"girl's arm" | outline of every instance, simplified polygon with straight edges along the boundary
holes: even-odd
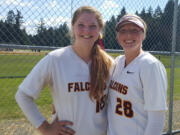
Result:
[[[165,111],[148,111],[148,119],[147,126],[145,130],[145,134],[143,135],[161,135],[164,127],[165,119]]]

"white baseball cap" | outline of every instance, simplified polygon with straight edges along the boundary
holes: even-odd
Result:
[[[119,21],[116,25],[116,31],[118,32],[123,25],[130,23],[132,23],[138,26],[139,27],[144,31],[145,31],[145,27],[142,21],[138,16],[132,15],[124,15]]]

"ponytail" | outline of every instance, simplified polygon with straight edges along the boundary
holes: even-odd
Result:
[[[95,43],[92,49],[91,54],[92,64],[91,62],[90,77],[90,81],[91,85],[89,94],[91,101],[92,99],[99,100],[103,95],[104,91],[106,87],[106,82],[109,80],[110,76],[110,69],[112,65],[112,60],[110,56],[103,50],[101,48],[98,44],[98,43],[100,39],[98,39]]]

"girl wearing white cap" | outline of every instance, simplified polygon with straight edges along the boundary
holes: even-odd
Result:
[[[102,50],[98,45],[99,38],[103,27],[103,23],[101,15],[97,10],[89,6],[84,6],[77,9],[74,14],[72,20],[72,30],[74,37],[74,41],[72,47],[71,45],[51,52],[40,61],[33,69],[20,86],[16,96],[17,102],[31,123],[44,135],[106,135],[107,127],[106,110],[105,99],[107,95],[106,83],[109,79],[110,75],[110,70],[113,61],[111,57]],[[51,124],[46,120],[38,110],[34,100],[38,98],[42,90],[46,85],[50,86],[54,105],[58,119],[55,119]]]
[[[165,112],[167,109],[166,101],[167,83],[167,79],[166,72],[165,68],[161,62],[149,53],[142,50],[142,43],[145,38],[146,34],[146,23],[138,16],[129,14],[122,17],[116,26],[117,36],[117,40],[124,50],[124,55],[117,57],[115,61],[116,65],[110,84],[109,98],[108,113],[108,135],[160,135],[163,129],[165,120]]]

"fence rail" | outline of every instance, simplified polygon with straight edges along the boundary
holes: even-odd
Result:
[[[0,44],[0,48],[7,49],[5,48],[11,49],[15,49],[30,50],[49,50],[49,51],[60,48],[62,47],[45,46],[38,46],[24,45],[8,44]],[[176,52],[172,53],[174,52],[162,51],[147,51],[153,54],[164,55],[172,55],[172,54],[176,55],[180,55],[180,52]],[[118,49],[105,49],[106,52],[111,53],[122,53],[125,51]]]

